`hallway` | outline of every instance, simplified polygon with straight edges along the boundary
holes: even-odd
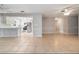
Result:
[[[11,37],[5,38],[0,38],[0,53],[79,53],[79,38],[75,35],[61,35],[57,34],[59,35],[55,34],[57,35],[53,34],[49,34],[51,35],[43,35],[42,39],[41,37],[38,38],[34,37],[30,37],[27,35],[28,36],[22,35],[21,37],[13,38],[12,37],[10,38]]]

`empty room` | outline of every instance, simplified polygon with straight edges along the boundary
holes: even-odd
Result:
[[[79,53],[79,5],[77,4],[0,4],[0,53]]]

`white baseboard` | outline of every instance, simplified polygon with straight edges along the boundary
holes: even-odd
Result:
[[[56,34],[56,32],[44,32],[46,33],[42,33],[45,34]]]
[[[76,33],[42,33],[45,34],[63,34],[74,35],[79,35]]]

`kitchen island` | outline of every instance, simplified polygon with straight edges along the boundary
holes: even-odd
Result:
[[[6,27],[2,26],[4,27],[0,27],[0,37],[16,37],[20,36],[21,32],[20,29],[21,31],[20,27]]]

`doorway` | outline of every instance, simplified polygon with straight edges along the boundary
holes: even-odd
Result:
[[[55,32],[58,34],[62,34],[63,32],[63,20],[60,18],[55,18]]]

